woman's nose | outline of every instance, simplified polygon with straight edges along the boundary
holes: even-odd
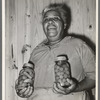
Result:
[[[48,23],[51,23],[49,24],[53,23],[53,19],[49,19]]]

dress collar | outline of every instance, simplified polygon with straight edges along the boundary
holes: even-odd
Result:
[[[65,43],[69,43],[67,42],[73,37],[69,36],[64,37],[60,42],[59,42],[53,45],[49,45],[47,42],[49,41],[47,39],[42,42],[41,45],[41,46],[45,47],[54,48],[61,46],[59,45],[64,45]]]

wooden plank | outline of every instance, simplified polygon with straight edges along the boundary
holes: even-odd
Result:
[[[96,43],[95,39],[96,41],[96,1],[94,0],[90,1],[92,0],[87,0],[87,13],[88,19],[87,20],[87,24],[86,37],[87,35],[90,39],[91,37],[91,40],[95,43]],[[92,17],[91,18],[91,16],[92,16]]]
[[[9,0],[11,1],[6,2],[6,9],[7,13],[6,20],[6,29],[7,27],[6,34],[6,48],[7,46],[6,53],[6,88],[7,86],[6,91],[6,99],[9,100],[17,100],[17,98],[15,96],[15,78],[17,74],[17,70],[13,69],[13,64],[14,60],[13,62],[14,54],[12,59],[12,48],[11,48],[13,43],[15,43],[14,39],[17,37],[15,37],[16,35],[16,30],[15,32],[16,28],[16,24],[15,26],[16,21],[15,16],[15,1],[13,0]]]
[[[26,27],[25,22],[25,0],[20,0],[22,1],[18,0],[16,1],[17,5],[16,3],[16,7],[17,13],[16,11],[17,23],[16,21],[17,25],[17,41],[16,46],[17,46],[16,50],[17,48],[16,52],[16,56],[18,69],[18,74],[20,70],[21,70],[24,63],[24,55],[22,53],[22,49],[25,43],[25,31]],[[24,97],[24,99],[19,97],[18,95],[17,98],[18,96],[18,100],[26,100]]]
[[[25,28],[26,26],[25,31],[25,37],[24,35],[25,41],[24,46],[26,46],[26,51],[24,53],[24,63],[28,62],[29,61],[30,53],[31,44],[30,43],[30,36],[31,38],[30,33],[30,24],[31,26],[30,22],[31,24],[30,19],[31,16],[30,11],[30,1],[28,0],[26,0],[25,5]]]
[[[44,7],[51,3],[57,3],[64,2],[70,6],[72,14],[72,19],[71,26],[69,30],[69,32],[73,32],[80,35],[85,35],[95,43],[95,29],[96,31],[95,22],[95,0],[8,0],[8,1],[6,0],[6,49],[7,47],[6,54],[6,67],[7,65],[6,73],[7,71],[6,76],[6,99],[9,100],[21,100],[21,98],[16,95],[15,92],[14,87],[14,83],[16,79],[18,76],[18,74],[22,67],[25,62],[27,62],[33,49],[44,39],[46,38],[43,31],[42,27],[41,18],[41,13]],[[16,70],[12,70],[12,58],[11,47],[13,44],[13,50],[15,62],[17,67],[18,67],[18,71]],[[26,53],[22,53],[23,46],[27,44],[30,47],[27,47],[27,51],[24,52]],[[12,76],[11,81],[9,81],[11,76]]]

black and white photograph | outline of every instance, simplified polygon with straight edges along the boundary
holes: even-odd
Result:
[[[97,18],[97,0],[5,0],[5,6],[4,4],[5,12],[5,24],[4,41],[5,43],[3,47],[5,47],[3,51],[4,52],[4,58],[5,66],[3,66],[4,72],[4,77],[3,81],[4,89],[4,99],[7,100],[97,100],[96,92],[97,82],[97,53]]]

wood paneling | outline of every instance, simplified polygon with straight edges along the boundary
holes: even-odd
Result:
[[[18,74],[19,72],[22,67],[23,63],[27,62],[30,56],[30,54],[32,51],[36,46],[38,44],[45,38],[46,38],[43,32],[42,26],[41,23],[41,13],[44,7],[51,3],[59,3],[64,2],[68,4],[70,6],[72,14],[72,20],[71,25],[69,31],[71,33],[73,33],[86,36],[87,37],[94,43],[95,43],[96,39],[95,40],[96,34],[96,0],[6,0],[6,6],[5,4],[6,12],[6,36],[5,34],[6,40],[5,39],[6,45],[6,100],[22,100],[16,94],[14,88],[16,78],[17,80]],[[12,68],[15,63],[16,67]],[[18,69],[15,68],[18,67]],[[12,53],[13,51],[13,55]]]

